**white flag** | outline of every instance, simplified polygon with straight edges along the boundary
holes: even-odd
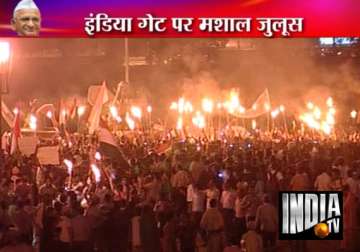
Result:
[[[96,129],[98,129],[100,121],[101,111],[102,113],[102,108],[105,103],[109,101],[109,97],[108,96],[105,82],[103,82],[95,102],[94,106],[93,106],[90,114],[88,119],[89,125],[89,133],[92,134],[94,133]]]

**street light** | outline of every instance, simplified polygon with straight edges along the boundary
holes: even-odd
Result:
[[[0,41],[0,150],[2,147],[2,95],[7,93],[7,84],[8,64],[10,57],[10,46],[9,42],[4,41]]]

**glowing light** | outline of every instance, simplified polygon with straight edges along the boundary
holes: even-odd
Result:
[[[147,107],[147,111],[148,113],[152,113],[152,106],[148,105]]]
[[[19,112],[19,109],[18,108],[14,108],[13,112],[16,116]]]
[[[277,109],[271,112],[271,117],[274,118],[275,118],[279,115],[280,111],[281,110]]]
[[[99,169],[95,164],[91,164],[91,169],[95,178],[95,180],[97,183],[100,182],[101,178],[101,173]]]
[[[190,113],[193,112],[193,107],[191,103],[192,102],[186,101],[184,106],[184,110],[186,113]]]
[[[81,117],[85,112],[86,111],[86,107],[84,106],[79,106],[77,112],[78,116]]]
[[[252,120],[252,128],[254,131],[257,127],[257,125],[256,120]]]
[[[213,101],[212,100],[208,98],[204,98],[202,101],[202,108],[204,112],[208,113],[212,113],[214,105]]]
[[[238,111],[240,106],[239,95],[237,92],[232,90],[230,93],[229,98],[229,100],[224,102],[223,107],[225,107],[230,114],[232,114],[236,112],[234,111]]]
[[[232,108],[236,108],[240,105],[239,96],[238,98],[238,93],[234,91],[231,91],[230,96],[230,103]]]
[[[271,109],[269,104],[267,102],[264,106],[264,107],[266,111],[270,111],[270,109]]]
[[[136,118],[141,119],[142,115],[142,113],[141,108],[136,106],[132,106],[130,110],[131,110],[131,114]]]
[[[125,119],[127,124],[129,128],[129,129],[134,130],[135,128],[135,121],[130,117],[128,113],[127,112],[126,117]]]
[[[330,113],[328,113],[326,119],[327,124],[332,125],[336,124],[335,123],[335,120],[332,114]]]
[[[48,111],[46,114],[46,115],[50,120],[52,118],[53,114],[51,111]]]
[[[244,112],[245,114],[245,108],[241,106],[239,108],[239,113],[243,114]]]
[[[96,157],[94,158],[98,161],[100,161],[102,157],[100,153],[98,152],[96,152],[94,157]]]
[[[181,97],[178,102],[178,111],[180,114],[184,113],[185,107],[185,99],[182,97]]]
[[[30,115],[29,125],[30,129],[35,130],[37,129],[37,119],[34,115]]]
[[[183,126],[183,121],[182,117],[180,117],[177,119],[177,123],[176,126],[177,130],[182,130]]]
[[[66,159],[63,160],[65,161],[63,161],[67,168],[67,171],[70,176],[72,173],[73,168],[73,164],[70,160]]]
[[[331,133],[332,129],[332,127],[328,124],[324,122],[323,122],[321,126],[321,129],[325,134],[329,135]]]
[[[255,104],[253,104],[252,109],[255,110],[257,109],[257,105]]]
[[[67,111],[66,110],[62,110],[61,114],[62,112],[62,116],[64,116],[64,118],[67,114]]]
[[[300,120],[306,123],[307,126],[313,129],[320,130],[320,124],[319,122],[315,120],[314,115],[309,113],[306,113],[300,116]]]
[[[330,108],[329,109],[329,113],[333,115],[336,113],[336,109],[332,107]]]
[[[321,113],[322,115],[320,108],[316,107],[315,106],[313,113],[316,119],[320,119],[321,117]]]
[[[195,117],[192,118],[192,121],[195,126],[201,129],[205,128],[206,123],[205,121],[205,117],[198,111],[197,110]]]
[[[333,101],[332,97],[328,97],[328,100],[327,98],[326,103],[329,108],[333,107]]]
[[[177,102],[172,102],[170,106],[170,109],[173,110],[177,110],[178,109],[178,105]]]
[[[352,110],[350,114],[351,118],[355,119],[357,116],[357,111],[353,110],[353,112]]]
[[[281,111],[279,112],[284,112],[285,110],[285,109],[284,105],[280,105],[279,110]]]
[[[312,102],[308,102],[307,104],[307,108],[310,110],[314,109],[314,104]]]
[[[9,42],[1,41],[0,42],[0,63],[4,63],[8,61],[10,57],[10,46]]]
[[[114,106],[110,106],[110,112],[113,118],[116,119],[118,116],[118,111],[116,107]]]
[[[117,123],[121,123],[122,122],[122,118],[119,116],[118,115],[115,119]]]

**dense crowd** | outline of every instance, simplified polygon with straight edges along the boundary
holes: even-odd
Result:
[[[357,239],[359,232],[360,163],[358,159],[360,152],[360,143],[355,139],[338,140],[316,137],[301,137],[293,136],[284,138],[273,135],[265,139],[255,136],[245,139],[238,137],[230,137],[214,141],[204,138],[188,138],[181,140],[174,138],[160,139],[145,134],[128,137],[118,137],[119,145],[128,162],[125,166],[108,157],[101,152],[96,137],[74,134],[62,140],[54,140],[44,144],[60,144],[60,160],[69,159],[75,164],[70,177],[62,161],[59,165],[40,165],[35,154],[27,158],[19,153],[8,155],[4,150],[0,155],[0,233],[1,251],[81,252],[140,251],[148,252],[235,251],[257,252],[262,251],[282,251],[282,246],[287,246],[293,251],[307,251],[308,243],[300,241],[289,242],[285,244],[278,240],[278,192],[282,190],[304,191],[309,190],[344,192],[344,239],[335,246],[333,251],[360,251]],[[101,180],[96,181],[89,167],[94,162],[101,168]],[[100,159],[93,158],[98,150],[102,155]]]

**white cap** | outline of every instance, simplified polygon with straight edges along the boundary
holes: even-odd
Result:
[[[14,10],[13,15],[15,16],[16,11],[24,9],[30,9],[39,10],[39,9],[36,4],[35,4],[33,0],[21,0],[16,6]]]

